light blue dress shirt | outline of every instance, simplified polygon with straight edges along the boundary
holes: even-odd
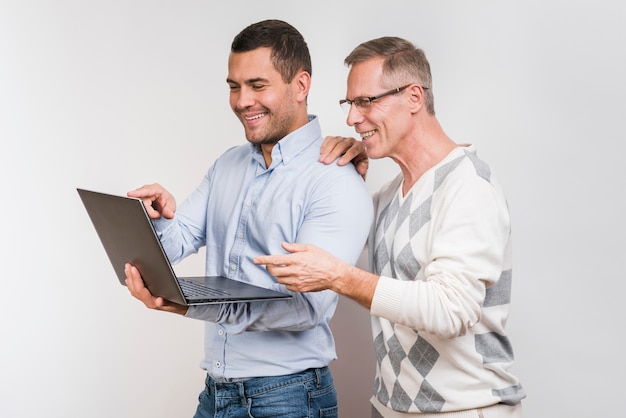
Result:
[[[281,242],[297,242],[317,245],[346,262],[355,263],[363,249],[373,218],[372,201],[363,181],[351,164],[340,168],[337,164],[324,165],[318,161],[322,139],[318,118],[310,115],[308,124],[285,137],[273,148],[271,166],[267,169],[259,148],[251,143],[231,148],[216,160],[197,189],[178,207],[173,220],[160,219],[154,222],[168,257],[175,263],[206,245],[206,274],[223,276],[288,293],[264,268],[256,265],[251,260],[260,255],[284,253]],[[205,321],[205,356],[200,366],[216,380],[244,379],[249,377],[282,375],[328,365],[336,356],[334,343],[329,324],[337,303],[337,295],[330,291],[309,293],[295,293],[291,300],[196,306],[189,308],[187,316]]]

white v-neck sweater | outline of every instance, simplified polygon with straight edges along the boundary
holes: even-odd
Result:
[[[526,396],[518,380],[509,371],[513,358],[513,351],[505,330],[510,301],[512,272],[511,263],[510,222],[506,199],[491,174],[489,167],[477,157],[473,146],[462,146],[455,149],[440,163],[424,174],[406,195],[402,196],[402,175],[398,176],[374,196],[376,219],[369,243],[371,270],[381,275],[371,306],[373,336],[377,358],[377,370],[374,391],[375,402],[400,413],[446,412],[477,408],[500,403],[515,404]]]

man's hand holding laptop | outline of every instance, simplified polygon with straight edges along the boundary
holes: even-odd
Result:
[[[149,185],[145,185],[126,194],[130,197],[138,198],[142,200],[149,216],[153,219],[158,219],[162,216],[168,219],[173,219],[176,208],[176,203],[175,199],[164,187],[157,183]],[[125,264],[126,285],[132,296],[141,301],[147,307],[151,309],[160,310],[185,315],[188,309],[188,307],[169,301],[161,297],[154,297],[146,287],[143,280],[137,268],[130,264]]]

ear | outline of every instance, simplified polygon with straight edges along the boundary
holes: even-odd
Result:
[[[425,107],[424,89],[418,84],[414,84],[408,88],[409,92],[409,98],[411,110],[412,113],[417,113],[421,109]]]
[[[294,78],[292,82],[297,91],[298,100],[305,101],[309,93],[311,85],[311,77],[309,73],[305,71],[300,71]]]

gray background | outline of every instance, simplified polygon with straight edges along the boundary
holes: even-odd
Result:
[[[336,102],[345,95],[345,55],[358,43],[384,34],[406,37],[425,49],[432,63],[437,114],[445,130],[456,142],[475,143],[482,158],[490,163],[508,195],[514,234],[514,293],[509,328],[517,359],[514,369],[529,394],[524,406],[527,417],[622,417],[625,363],[621,344],[624,234],[624,133],[625,15],[622,1],[429,1],[237,2],[129,0],[0,0],[0,160],[2,291],[0,314],[0,417],[191,417],[204,376],[198,365],[202,352],[202,323],[147,310],[119,285],[74,189],[79,186],[121,194],[145,183],[160,181],[181,200],[196,186],[212,161],[227,148],[245,142],[240,125],[230,111],[225,76],[230,40],[246,25],[265,18],[283,18],[298,27],[310,44],[314,67],[310,111],[320,116],[325,134],[352,135]],[[342,300],[335,325],[340,359],[334,363],[343,417],[366,417],[373,369],[367,312],[348,300]],[[375,161],[371,166],[367,186],[374,190],[397,173],[390,161]],[[177,266],[180,273],[193,274],[204,270],[201,256]]]

